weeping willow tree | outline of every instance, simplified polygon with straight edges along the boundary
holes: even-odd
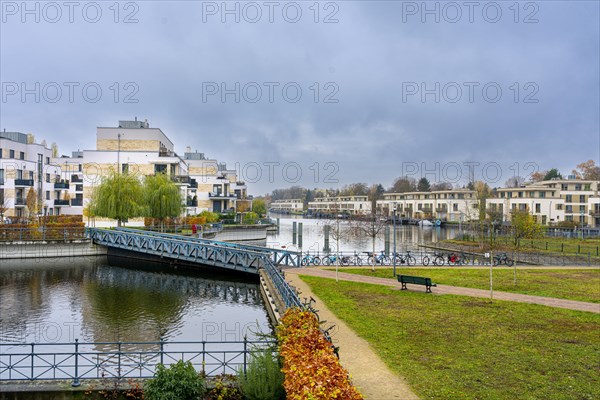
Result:
[[[121,226],[122,221],[132,218],[143,216],[143,208],[142,203],[143,195],[143,191],[141,183],[137,177],[126,173],[119,174],[112,171],[109,175],[103,178],[101,184],[95,189],[94,194],[93,214],[96,216],[114,219],[118,220],[118,226]]]
[[[144,204],[145,206],[144,215],[151,218],[158,219],[160,222],[161,231],[164,231],[164,220],[169,217],[174,218],[181,215],[183,208],[183,201],[179,187],[166,175],[161,173],[156,175],[146,176],[144,182]]]

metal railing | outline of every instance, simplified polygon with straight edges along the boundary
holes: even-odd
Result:
[[[235,374],[241,369],[245,372],[252,353],[273,345],[275,341],[263,340],[248,341],[245,337],[244,341],[235,341],[167,342],[162,340],[157,342],[80,342],[76,339],[74,343],[22,344],[0,343],[0,381],[72,380],[72,386],[79,386],[82,379],[129,378],[153,378],[157,364],[169,365],[180,360],[190,361],[197,371],[203,372],[208,376],[223,374]]]
[[[174,240],[183,240],[189,243],[200,243],[206,245],[230,249],[231,250],[245,251],[251,254],[255,254],[260,253],[269,255],[269,259],[277,266],[282,265],[299,267],[301,254],[297,252],[285,250],[269,248],[259,246],[236,244],[236,243],[217,241],[188,236],[184,236],[162,233],[142,230],[129,228],[115,228],[116,231],[126,232],[134,234],[149,235]]]
[[[0,226],[0,242],[7,241],[45,241],[49,240],[56,241],[66,241],[86,239],[85,228],[83,227],[52,227],[51,225],[43,226],[36,228],[21,227],[19,228],[13,228],[9,225]]]
[[[280,295],[286,307],[286,308],[295,307],[303,307],[303,305],[296,293],[296,292],[285,280],[284,276],[270,260],[265,260],[263,267],[267,273],[271,281]]]

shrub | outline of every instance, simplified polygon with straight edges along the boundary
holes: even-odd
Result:
[[[284,376],[281,370],[281,365],[277,356],[273,354],[271,350],[267,349],[252,353],[250,361],[245,375],[241,369],[238,373],[238,377],[240,388],[246,399],[251,400],[276,400],[285,398],[285,391],[283,387]]]
[[[198,399],[204,393],[204,380],[195,370],[191,362],[179,360],[177,363],[173,364],[168,368],[161,364],[157,366],[155,377],[147,382],[144,389],[145,397],[148,400],[187,400]]]
[[[215,213],[208,211],[205,210],[196,216],[204,219],[205,217],[206,223],[215,223],[219,221],[220,217],[219,213]]]
[[[208,391],[203,400],[244,400],[240,391],[236,384],[236,377],[233,375],[220,375],[214,378],[214,387]]]
[[[258,221],[258,214],[257,214],[253,212],[248,212],[248,213],[244,215],[243,222],[245,224],[256,224]]]
[[[340,364],[334,353],[331,345],[325,338],[319,327],[319,322],[313,313],[292,308],[286,311],[277,330],[277,334],[280,345],[280,354],[283,360],[283,371],[285,375],[284,386],[288,400],[303,400],[307,399],[320,400],[338,399],[343,400],[360,400],[364,398],[351,383],[347,372]]]

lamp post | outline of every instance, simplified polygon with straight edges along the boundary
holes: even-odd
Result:
[[[394,250],[393,253],[393,276],[396,277],[396,216],[397,210],[396,206],[394,206],[393,211],[393,246]]]

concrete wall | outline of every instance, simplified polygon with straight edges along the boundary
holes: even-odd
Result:
[[[41,258],[64,257],[74,257],[106,255],[106,248],[92,244],[90,240],[83,240],[69,243],[57,242],[44,242],[4,243],[0,243],[0,259],[30,259]]]

